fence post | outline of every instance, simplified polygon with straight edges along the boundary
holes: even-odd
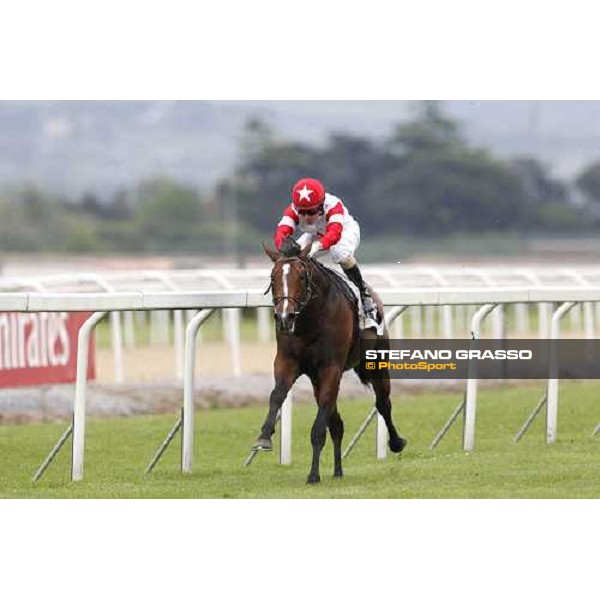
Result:
[[[78,335],[77,366],[73,420],[72,459],[71,477],[72,481],[80,481],[83,477],[85,432],[86,397],[87,385],[87,376],[89,357],[89,342],[91,334],[96,325],[106,316],[107,312],[95,312],[81,327]]]
[[[469,377],[467,383],[467,387],[465,399],[463,435],[463,451],[471,451],[474,449],[475,437],[475,428],[477,393],[477,387],[478,383],[475,362],[471,360],[468,367]],[[483,320],[498,304],[484,304],[475,314],[472,321],[472,332],[473,346],[477,346],[481,335],[480,328]]]
[[[560,337],[560,320],[578,303],[574,302],[565,302],[559,306],[552,316],[551,327],[550,369],[547,392],[546,444],[551,444],[556,441],[557,433],[557,420],[559,383],[558,374],[558,349],[557,345]]]
[[[214,309],[204,309],[197,314],[189,323],[186,330],[185,360],[184,367],[184,379],[182,423],[182,445],[181,468],[182,473],[191,473],[193,460],[194,426],[194,404],[193,399],[194,379],[196,348],[196,335],[200,326],[214,311]]]

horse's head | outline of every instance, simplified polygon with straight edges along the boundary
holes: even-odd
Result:
[[[313,296],[314,288],[307,257],[310,250],[310,246],[301,251],[296,252],[291,256],[269,249],[263,245],[264,250],[274,263],[271,275],[271,283],[269,288],[272,292],[275,318],[278,330],[287,333],[294,333],[295,326],[297,318]]]

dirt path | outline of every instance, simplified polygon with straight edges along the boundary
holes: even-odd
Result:
[[[126,380],[146,382],[174,380],[176,375],[175,351],[173,347],[168,346],[132,348],[124,351],[124,371]],[[232,374],[230,349],[224,344],[204,342],[198,346],[196,357],[196,370],[197,378],[208,375],[226,377]],[[273,361],[275,356],[275,343],[256,343],[245,342],[242,346],[241,354],[242,358],[242,373],[247,374],[268,374],[272,372]],[[102,383],[114,383],[114,364],[112,351],[108,349],[99,349],[97,353],[97,382]]]
[[[125,353],[125,384],[114,384],[112,354],[108,349],[97,352],[98,380],[88,385],[87,416],[108,416],[170,413],[176,416],[182,407],[182,384],[175,379],[175,361],[173,349],[169,347],[128,349]],[[217,343],[202,343],[198,353],[194,400],[195,406],[200,409],[235,407],[260,404],[266,405],[273,385],[272,364],[275,352],[274,344],[244,344],[242,355],[244,375],[237,377],[231,375],[229,351],[225,345]],[[67,421],[72,417],[74,385],[58,385],[6,390],[0,390],[0,424],[46,421]],[[458,402],[464,391],[465,381],[409,381],[393,380],[392,385],[392,397],[396,403],[408,395],[445,391],[455,393]],[[351,372],[344,375],[339,396],[344,401],[368,396],[372,393],[361,384],[355,374]],[[314,402],[312,387],[307,377],[301,377],[294,386],[294,402]],[[499,382],[481,381],[480,388],[496,387]]]

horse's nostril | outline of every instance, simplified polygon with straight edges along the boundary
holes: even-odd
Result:
[[[274,316],[276,324],[277,329],[282,330],[285,328],[285,322],[280,313],[275,313]]]
[[[275,313],[274,316],[276,323],[277,328],[282,331],[293,331],[295,320],[296,315],[292,313],[286,313],[285,315],[281,313]]]

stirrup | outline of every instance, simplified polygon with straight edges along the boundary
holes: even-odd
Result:
[[[364,322],[364,329],[374,329],[378,335],[383,335],[384,331],[384,323],[381,315],[380,317],[378,308],[371,296],[364,296],[363,302]]]
[[[377,326],[380,323],[379,312],[376,306],[375,305],[372,309],[364,311],[365,315],[365,320],[368,321],[368,320],[373,321]]]
[[[365,311],[365,316],[368,316],[368,313],[373,311],[377,309],[376,305],[371,295],[366,293],[361,296],[361,300],[363,305],[364,313]]]

